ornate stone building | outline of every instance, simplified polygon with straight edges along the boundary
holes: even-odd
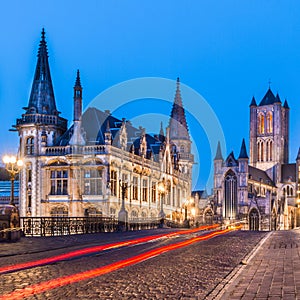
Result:
[[[297,219],[299,202],[297,196],[299,176],[300,151],[295,163],[289,163],[289,107],[286,99],[283,106],[278,93],[275,97],[270,87],[258,106],[253,97],[250,107],[250,159],[247,153],[244,139],[237,160],[232,151],[224,161],[219,143],[214,161],[214,197],[217,216],[221,217],[226,224],[238,220],[245,221],[245,227],[251,230],[272,230],[293,228],[300,225]]]
[[[82,115],[82,87],[78,70],[74,90],[74,113],[73,124],[68,128],[66,119],[61,117],[56,105],[50,72],[45,34],[43,29],[38,52],[38,58],[29,101],[24,113],[15,126],[20,138],[20,155],[25,165],[20,174],[20,197],[19,206],[21,216],[72,216],[97,215],[117,217],[122,209],[122,199],[129,219],[166,217],[172,219],[183,219],[181,212],[183,202],[191,193],[191,182],[193,159],[191,152],[191,143],[180,91],[180,83],[178,78],[175,97],[168,126],[165,135],[161,127],[160,133],[154,136],[147,134],[142,127],[136,128],[126,119],[119,120],[111,115],[109,111],[102,112],[96,108],[88,108]]]

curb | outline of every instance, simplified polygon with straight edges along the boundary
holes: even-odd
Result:
[[[229,289],[231,284],[240,274],[249,263],[266,241],[273,233],[274,232],[269,232],[252,250],[249,254],[247,254],[240,264],[231,271],[205,298],[207,300],[218,300],[223,299],[222,297],[225,292]]]

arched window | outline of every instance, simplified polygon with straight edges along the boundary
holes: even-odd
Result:
[[[261,152],[260,155],[262,163],[264,160],[264,144],[262,140],[261,142],[261,148],[260,146],[261,150],[260,148]]]
[[[237,213],[237,178],[234,172],[230,170],[226,173],[225,180],[225,204],[224,217],[227,218],[232,219],[236,217]]]
[[[263,114],[260,114],[258,118],[258,133],[260,134],[264,134],[265,132],[265,118]]]
[[[267,115],[267,133],[272,133],[273,131],[273,117],[272,112],[268,112]]]
[[[266,161],[269,161],[269,141],[267,141],[266,144]]]
[[[25,151],[25,155],[33,155],[34,153],[34,137],[28,137],[26,140]]]
[[[134,220],[138,219],[138,212],[136,210],[132,210],[131,215],[131,219]]]
[[[272,161],[273,157],[272,156],[273,147],[273,143],[271,140],[269,143],[269,161]]]

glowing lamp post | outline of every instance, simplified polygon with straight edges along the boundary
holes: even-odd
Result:
[[[14,183],[15,177],[20,171],[23,165],[23,161],[19,159],[17,161],[17,157],[15,156],[10,156],[6,155],[3,157],[3,161],[5,165],[6,170],[8,171],[10,175],[11,185],[11,192],[10,203],[11,205],[15,205],[14,200]]]
[[[160,211],[158,217],[159,215],[159,218],[163,219],[165,218],[165,214],[163,208],[164,194],[165,196],[166,190],[164,178],[162,181],[158,183],[158,192],[160,196]]]

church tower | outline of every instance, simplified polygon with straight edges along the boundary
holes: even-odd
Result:
[[[21,216],[34,216],[39,215],[40,209],[39,205],[41,197],[41,162],[39,157],[42,155],[42,146],[53,146],[54,142],[67,130],[67,120],[59,116],[60,112],[57,110],[55,100],[48,60],[47,44],[45,38],[45,32],[43,28],[37,57],[38,57],[30,95],[29,99],[28,106],[24,108],[25,112],[20,119],[17,119],[15,127],[19,134],[20,139],[20,143],[19,147],[20,155],[24,162],[24,167],[20,175],[20,212]]]
[[[192,174],[193,156],[191,153],[191,142],[189,133],[184,109],[181,95],[180,86],[180,81],[177,77],[176,87],[176,91],[171,113],[169,124],[170,142],[175,145],[178,153],[179,159],[179,168],[182,172],[186,174],[191,178]]]
[[[268,173],[274,181],[280,180],[280,165],[288,163],[289,157],[289,107],[286,99],[283,105],[278,94],[275,97],[270,88],[269,89],[259,104],[257,105],[254,96],[250,105],[250,165],[268,172]]]

